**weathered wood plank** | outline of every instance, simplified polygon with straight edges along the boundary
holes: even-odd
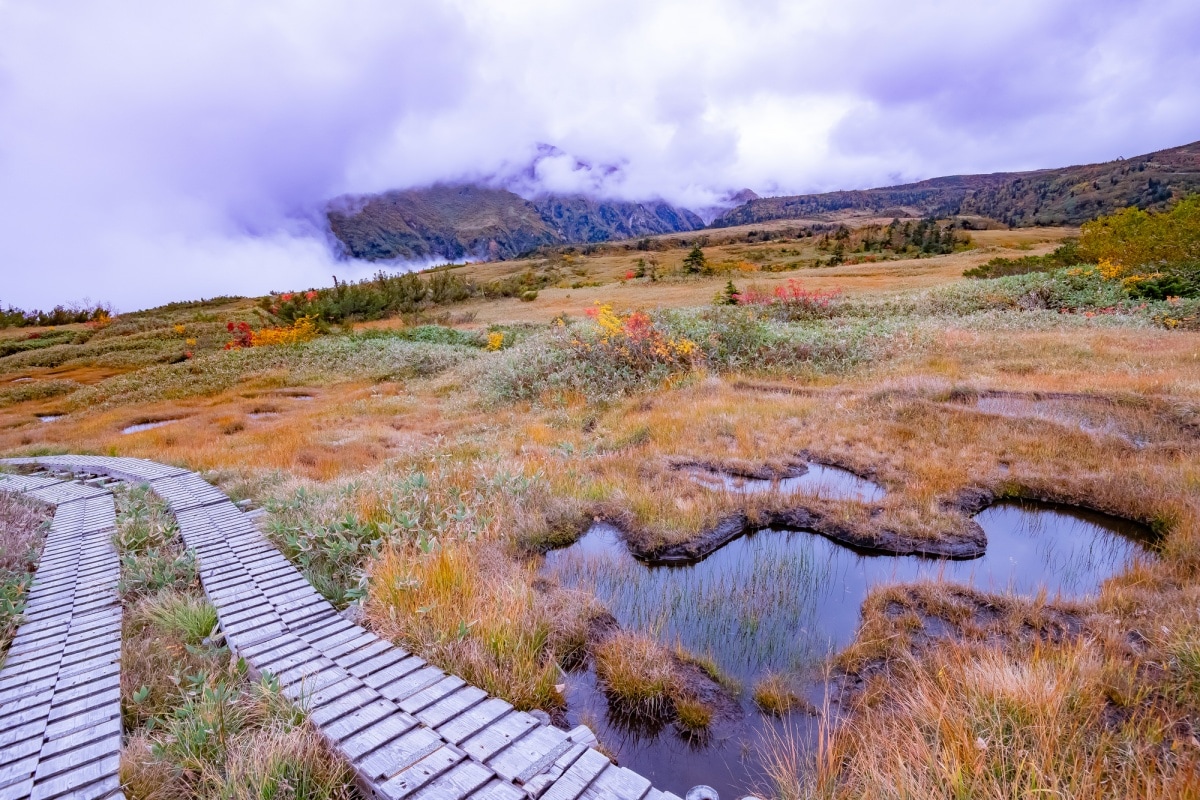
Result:
[[[462,800],[483,786],[493,778],[492,771],[473,761],[467,760],[459,763],[421,789],[413,796],[415,800]]]
[[[422,760],[391,777],[379,787],[379,792],[390,800],[397,800],[408,797],[434,779],[447,771],[466,757],[462,752],[450,746],[442,746]]]
[[[461,744],[462,748],[478,760],[486,762],[495,754],[539,724],[530,714],[515,711],[491,723]]]
[[[417,723],[411,716],[401,713],[393,713],[340,742],[339,749],[350,761],[356,761],[373,752],[384,745],[397,739],[403,734],[413,729]]]
[[[611,761],[598,751],[589,749],[579,757],[545,793],[540,800],[576,800],[599,774],[611,765]]]
[[[432,731],[426,728],[416,728],[379,747],[360,759],[355,767],[373,783],[393,775],[424,758],[443,746],[444,742]]]

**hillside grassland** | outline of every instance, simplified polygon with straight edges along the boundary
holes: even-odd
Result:
[[[996,257],[1049,253],[1074,232],[1066,229],[976,230],[951,253],[771,271],[765,267],[830,258],[816,235],[758,240],[746,229],[703,247],[707,273],[680,275],[692,243],[553,254],[529,261],[470,265],[453,270],[480,282],[551,268],[566,286],[543,284],[534,300],[477,298],[394,319],[331,327],[325,335],[289,344],[225,349],[239,320],[259,331],[286,326],[255,300],[231,300],[122,315],[103,325],[1,330],[0,423],[0,454],[83,452],[144,457],[197,469],[234,496],[267,509],[263,529],[335,604],[361,603],[368,625],[523,708],[561,712],[560,671],[595,657],[588,626],[603,611],[588,593],[546,584],[536,569],[546,549],[574,541],[597,518],[614,522],[634,549],[648,554],[687,541],[739,513],[752,525],[799,505],[864,541],[946,542],[968,531],[964,496],[1033,497],[1080,505],[1143,522],[1158,535],[1157,556],[1132,565],[1092,599],[1059,605],[1055,597],[975,599],[1006,610],[1008,626],[940,641],[917,635],[925,619],[968,612],[942,588],[882,587],[867,600],[860,635],[834,665],[861,685],[815,756],[785,742],[762,742],[775,753],[774,794],[784,797],[1186,797],[1200,794],[1200,458],[1200,332],[1196,300],[1135,298],[1092,265],[989,280],[964,280],[962,272]],[[734,470],[781,470],[798,460],[838,465],[880,482],[888,495],[875,505],[769,492],[750,498],[704,488],[677,468],[688,461]],[[707,719],[696,698],[659,686],[691,721]],[[1063,614],[1081,622],[1066,636],[1037,635]],[[660,259],[658,280],[625,275],[650,256]],[[713,304],[730,280],[754,302]],[[613,640],[646,653],[649,645],[631,634]]]

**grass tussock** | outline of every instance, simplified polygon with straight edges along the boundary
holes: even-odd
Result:
[[[797,694],[791,683],[790,679],[785,675],[776,673],[769,673],[756,682],[753,692],[753,699],[757,707],[765,713],[775,716],[783,716],[798,708],[804,708],[808,705],[801,696]]]
[[[25,595],[29,587],[40,556],[42,542],[49,525],[49,515],[44,508],[14,495],[0,492],[0,665],[3,660],[21,619]]]
[[[194,554],[184,549],[177,525],[164,503],[152,494],[148,485],[119,489],[116,493],[118,525],[113,541],[121,559],[122,567],[117,589],[126,601],[154,595],[165,590],[185,591],[199,587],[198,568]]]
[[[142,725],[128,739],[122,753],[120,775],[126,796],[143,800],[180,800],[198,798],[217,800],[290,797],[347,800],[356,796],[350,768],[331,750],[314,729],[303,722],[303,716],[268,682],[255,683],[236,673],[210,679],[202,686],[184,688],[168,716],[153,717],[155,725]]]
[[[672,693],[676,690],[677,678],[669,652],[654,640],[641,634],[623,631],[612,635],[593,649],[597,676],[603,683],[606,694],[611,702],[628,715],[658,717],[665,716],[673,707]]]
[[[611,709],[621,718],[638,723],[645,720],[672,720],[682,733],[693,738],[706,735],[714,719],[714,708],[700,696],[683,668],[694,665],[704,675],[703,660],[690,655],[683,658],[664,646],[653,638],[637,631],[617,630],[609,633],[592,645],[591,653],[596,673]],[[707,676],[715,684],[716,678]]]

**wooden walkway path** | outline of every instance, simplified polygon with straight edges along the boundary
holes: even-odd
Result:
[[[302,703],[325,738],[354,767],[361,789],[380,799],[577,800],[679,800],[673,795],[655,790],[644,777],[614,764],[593,747],[595,736],[584,726],[569,732],[548,725],[344,619],[226,496],[194,473],[138,459],[85,456],[57,456],[7,460],[7,464],[35,466],[146,484],[168,503],[178,522],[186,546],[197,553],[204,590],[217,610],[226,642],[257,672],[277,675],[284,694]],[[26,761],[25,794],[0,792],[0,800],[60,796],[41,792],[41,765],[48,760],[45,743],[38,754],[32,734]],[[14,655],[33,654],[25,628],[51,629],[33,618],[34,601],[49,595],[38,586],[31,598],[29,619],[14,642]],[[9,476],[9,480],[31,482],[25,493],[67,491],[68,485],[51,478]],[[63,579],[71,570],[58,561],[60,536],[53,551],[49,538],[42,566]],[[4,667],[0,686],[20,691],[29,678]],[[42,679],[66,680],[54,660],[40,659]],[[0,694],[0,732],[6,719],[25,715]],[[107,497],[106,528],[95,528],[105,547],[112,525],[112,499]],[[46,694],[47,731],[52,729],[57,694]],[[120,743],[118,690],[108,691],[116,715],[115,742]],[[120,608],[108,608],[119,650]],[[74,492],[85,493],[108,494],[102,489],[70,489]],[[89,621],[101,611],[84,604]],[[68,536],[89,533],[76,525]],[[115,585],[115,560],[112,572],[103,574]],[[45,489],[31,487],[36,481],[47,481]],[[102,579],[89,577],[89,587]]]
[[[119,676],[121,633],[121,607],[116,590],[120,562],[111,542],[114,526],[114,501],[107,489],[69,482],[60,477],[0,475],[0,491],[19,493],[57,507],[27,600],[23,619],[0,673],[0,800],[119,797],[118,763],[122,740]]]

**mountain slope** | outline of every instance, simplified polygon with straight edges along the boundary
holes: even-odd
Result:
[[[1200,142],[1128,159],[1104,163],[1025,172],[942,177],[894,187],[756,199],[728,211],[712,222],[713,228],[757,223],[769,220],[819,217],[841,211],[854,211],[893,215],[943,216],[954,214],[977,214],[1015,225],[1077,224],[1130,205],[1148,208],[1162,207],[1171,197],[1200,191]]]
[[[436,185],[428,188],[397,191],[360,198],[343,198],[333,203],[327,213],[330,228],[349,256],[368,260],[448,258],[454,260],[470,257],[489,259],[511,258],[544,245],[591,243],[703,228],[703,222],[690,212],[662,202],[640,203],[595,200],[581,196],[545,196],[531,202],[507,190],[468,185]]]

